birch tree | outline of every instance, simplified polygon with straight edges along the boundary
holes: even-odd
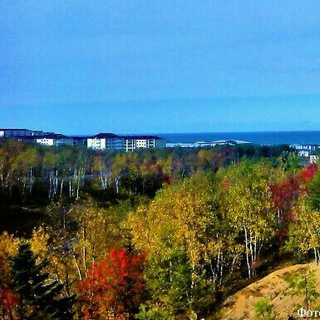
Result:
[[[255,163],[247,161],[244,161],[239,164],[228,168],[225,177],[225,182],[227,185],[225,188],[225,199],[227,211],[231,221],[231,227],[239,234],[239,238],[243,240],[243,250],[245,257],[249,279],[255,273],[254,266],[256,266],[262,249],[272,238],[276,229],[276,221],[275,210],[269,185],[272,174],[272,167],[266,162]]]

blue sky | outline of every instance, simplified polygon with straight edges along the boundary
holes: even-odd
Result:
[[[320,1],[254,0],[203,0],[199,1],[151,0],[69,0],[59,1],[37,0],[1,0],[0,6],[0,127],[23,127],[67,133],[83,134],[101,132],[134,133],[296,130],[320,130]]]

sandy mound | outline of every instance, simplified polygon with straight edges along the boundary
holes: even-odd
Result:
[[[308,264],[304,265],[296,265],[276,271],[264,278],[246,287],[227,299],[224,303],[220,311],[217,319],[226,320],[246,320],[255,319],[254,307],[253,306],[256,302],[262,298],[267,299],[269,303],[273,304],[277,315],[277,320],[288,319],[288,314],[298,318],[297,307],[294,306],[302,303],[303,297],[292,297],[286,294],[288,287],[287,283],[284,279],[284,276],[288,275],[294,271],[300,270],[301,272],[309,267],[316,270],[317,283],[317,287],[320,293],[320,267],[313,264]]]

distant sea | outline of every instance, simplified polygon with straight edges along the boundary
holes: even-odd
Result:
[[[295,144],[320,144],[320,131],[293,131],[291,132],[244,132],[204,133],[171,133],[159,134],[157,135],[165,139],[166,139],[167,143],[194,143],[200,141],[210,142],[220,140],[242,140],[256,144],[263,145]]]

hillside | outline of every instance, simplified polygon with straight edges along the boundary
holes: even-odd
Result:
[[[306,264],[304,265],[297,265],[278,270],[274,272],[262,279],[246,287],[227,299],[220,310],[218,317],[215,319],[224,320],[255,320],[254,304],[262,298],[266,299],[273,305],[277,315],[276,320],[288,319],[288,316],[291,315],[298,319],[297,308],[295,305],[302,303],[303,297],[292,297],[285,294],[288,290],[288,284],[283,278],[295,271],[303,272],[308,267],[314,269],[316,273],[317,288],[320,293],[320,266],[316,266],[315,264]],[[319,299],[317,305],[319,305]]]

